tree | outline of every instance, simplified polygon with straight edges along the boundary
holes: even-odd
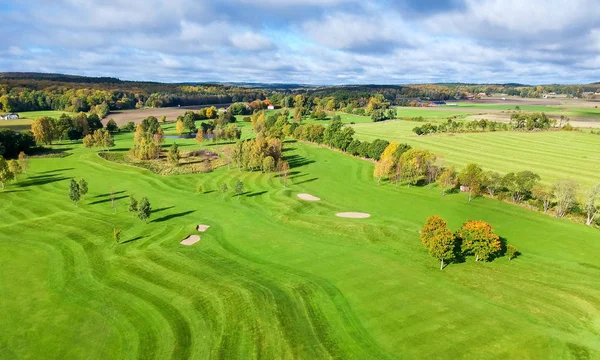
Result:
[[[10,172],[12,172],[14,179],[17,180],[19,175],[22,173],[22,169],[18,161],[13,159],[13,160],[8,161],[8,167]]]
[[[271,156],[266,156],[263,160],[262,164],[262,168],[263,172],[268,173],[270,173],[274,171],[275,169],[275,161],[273,157]]]
[[[442,196],[444,196],[446,192],[451,190],[455,188],[457,180],[456,175],[456,171],[454,167],[444,168],[437,180],[438,184],[442,190]]]
[[[180,156],[180,152],[176,143],[173,143],[169,149],[167,156],[168,161],[171,165],[175,166],[179,166]]]
[[[570,211],[576,200],[576,196],[578,187],[578,184],[573,181],[569,180],[559,180],[554,183],[552,189],[554,195],[554,199],[556,203],[556,217],[560,218],[563,217]]]
[[[399,159],[395,157],[397,149],[401,146],[398,142],[392,142],[386,147],[381,155],[380,160],[376,163],[374,171],[374,176],[378,178],[377,183],[379,184],[382,178],[386,178],[390,176],[395,164],[397,163]]]
[[[507,256],[509,261],[510,261],[518,255],[519,253],[516,247],[510,244],[506,246],[507,247],[505,255]]]
[[[204,142],[205,138],[205,133],[202,127],[197,131],[195,139],[196,141],[196,142],[200,144]]]
[[[138,211],[138,203],[134,196],[130,194],[129,198],[129,202],[128,211],[134,213]]]
[[[456,239],[455,235],[450,230],[446,228],[445,230],[440,232],[439,234],[432,238],[431,243],[429,250],[430,255],[440,260],[440,270],[443,270],[444,266],[444,261],[450,262],[455,259]]]
[[[119,129],[114,119],[110,119],[107,123],[106,126],[106,130],[109,132],[118,132],[119,130]]]
[[[496,196],[498,192],[502,191],[502,177],[499,173],[492,171],[487,171],[482,174],[482,184],[485,189],[490,196]]]
[[[54,140],[55,131],[54,130],[54,120],[49,117],[40,117],[33,121],[31,126],[31,130],[37,143],[42,144],[47,144],[52,145],[52,141]]]
[[[460,184],[469,187],[469,201],[473,200],[472,199],[473,195],[477,195],[481,193],[482,179],[482,170],[480,166],[476,164],[470,163],[459,173],[458,177]]]
[[[586,225],[590,226],[597,215],[599,210],[596,204],[600,195],[600,183],[586,191],[583,197],[582,205],[582,209],[586,216]]]
[[[80,195],[81,197],[79,186],[77,182],[73,179],[71,179],[70,183],[69,196],[70,200],[74,202],[77,207],[78,207],[78,202],[80,199]]]
[[[237,180],[236,184],[235,182],[234,190],[239,198],[241,194],[242,194],[244,189],[244,185],[242,181],[241,180]]]
[[[531,195],[531,191],[540,179],[539,175],[536,174],[530,171],[521,171],[523,172],[514,173],[512,172],[505,175],[502,182],[504,187],[505,187],[511,196],[514,203],[517,203],[521,201],[525,198]]]
[[[147,223],[147,219],[150,217],[151,211],[151,206],[149,201],[146,197],[142,197],[138,205],[137,213],[137,217],[141,220]]]
[[[224,195],[226,195],[228,191],[228,187],[226,183],[222,183],[220,187],[220,190],[224,197],[226,196]]]
[[[290,168],[289,163],[286,161],[282,161],[281,164],[280,168],[281,176],[283,177],[283,181],[284,187],[285,189],[287,182],[287,178],[289,174]]]
[[[197,185],[196,190],[198,194],[203,193],[204,189],[204,188],[203,184],[199,182]]]
[[[167,119],[166,115],[162,115],[161,120],[162,123],[166,123]]]
[[[178,119],[176,123],[176,132],[181,135],[185,131],[185,127],[184,123],[182,119]]]
[[[8,163],[4,158],[4,157],[0,155],[0,183],[3,190],[5,187],[5,183],[13,179],[14,178],[14,174],[10,171],[8,164]]]
[[[85,179],[80,179],[79,183],[78,184],[79,192],[81,196],[81,197],[85,197],[85,196],[88,192],[88,185]]]
[[[457,233],[457,235],[461,242],[461,248],[464,254],[469,255],[475,255],[476,257],[475,261],[483,260],[484,262],[494,258],[503,249],[500,241],[500,237],[494,233],[493,228],[488,223],[481,221],[467,221]]]
[[[27,174],[27,172],[29,168],[29,159],[27,155],[22,151],[21,151],[18,156],[18,160],[24,173]]]
[[[552,202],[553,197],[553,193],[550,187],[543,185],[539,184],[534,186],[532,190],[532,196],[539,201],[543,208],[543,211],[546,212],[548,211]]]
[[[100,146],[106,150],[109,151],[110,148],[115,146],[114,139],[110,132],[105,130],[98,130],[96,131],[101,131],[102,136],[101,136],[99,145],[97,146]]]
[[[431,242],[433,238],[441,233],[447,229],[447,224],[439,215],[434,215],[427,218],[425,223],[420,231],[420,235],[423,246],[428,249],[431,247]]]
[[[83,139],[82,141],[85,148],[89,148],[90,149],[95,146],[95,142],[92,134],[87,134]]]
[[[117,244],[119,243],[121,236],[122,231],[121,229],[113,228],[113,238]]]

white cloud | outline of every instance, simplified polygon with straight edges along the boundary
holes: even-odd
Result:
[[[249,51],[253,51],[264,50],[272,48],[273,44],[269,38],[261,34],[249,32],[239,34],[235,34],[231,37],[231,41],[233,45],[239,49]]]

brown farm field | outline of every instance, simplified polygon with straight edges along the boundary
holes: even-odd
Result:
[[[124,125],[131,121],[135,123],[138,123],[146,117],[153,116],[159,119],[164,115],[167,117],[167,121],[172,121],[176,120],[177,116],[182,115],[188,110],[196,111],[206,107],[214,106],[218,108],[227,107],[232,104],[208,104],[206,105],[184,106],[178,107],[150,108],[135,110],[111,111],[107,117],[102,120],[105,125],[109,119],[114,119],[119,126]]]

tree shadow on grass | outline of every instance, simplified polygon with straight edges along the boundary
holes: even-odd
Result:
[[[63,177],[58,177],[58,175],[54,175],[56,176],[49,176],[44,178],[29,180],[18,184],[19,187],[25,187],[41,185],[45,185],[47,184],[65,180],[69,180],[71,178]]]
[[[21,192],[26,192],[30,190],[4,190],[0,189],[0,194],[14,193]]]
[[[139,240],[140,240],[146,237],[145,235],[143,236],[138,236],[134,238],[121,242],[118,244],[120,245],[132,242]]]
[[[150,222],[155,223],[164,222],[170,220],[188,215],[195,212],[197,210],[188,210],[190,211],[186,211],[178,213],[167,215],[163,217],[156,219]]]
[[[260,191],[258,192],[251,193],[245,196],[249,197],[254,197],[262,195],[268,192],[269,191]]]
[[[109,198],[108,199],[104,199],[95,201],[88,204],[89,205],[93,205],[110,202],[113,200]],[[127,196],[119,196],[114,198],[115,202],[117,200],[123,199],[129,197]]]
[[[292,185],[298,185],[306,183],[311,182],[318,180],[318,178],[310,178],[312,179],[308,179],[301,181],[292,183],[294,184]]]
[[[201,194],[208,194],[216,192],[216,190],[207,190],[209,191],[205,191]]]
[[[111,193],[104,193],[106,194],[100,194],[93,197],[94,198],[106,197],[111,195],[112,194]],[[125,192],[125,190],[121,191],[115,192],[112,193],[114,196],[115,195],[121,194]]]
[[[169,207],[158,208],[151,211],[152,214],[160,212],[174,208],[174,206],[167,206]]]
[[[57,169],[49,170],[41,172],[39,173],[41,174],[45,174],[57,172],[60,172],[74,170],[74,168],[63,168],[61,169]]]
[[[314,160],[310,160],[305,157],[295,154],[293,155],[287,156],[284,158],[288,163],[290,167],[291,168],[295,168],[300,167],[311,164],[315,162]]]

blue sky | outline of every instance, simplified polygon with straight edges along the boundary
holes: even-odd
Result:
[[[280,82],[322,84],[392,84],[438,82],[515,82],[535,84],[556,83],[586,83],[600,81],[600,9],[596,0],[424,0],[390,1],[328,0],[229,0],[214,1],[194,0],[1,0],[0,7],[2,41],[0,45],[0,71],[54,72],[95,76],[112,76],[127,80]]]

